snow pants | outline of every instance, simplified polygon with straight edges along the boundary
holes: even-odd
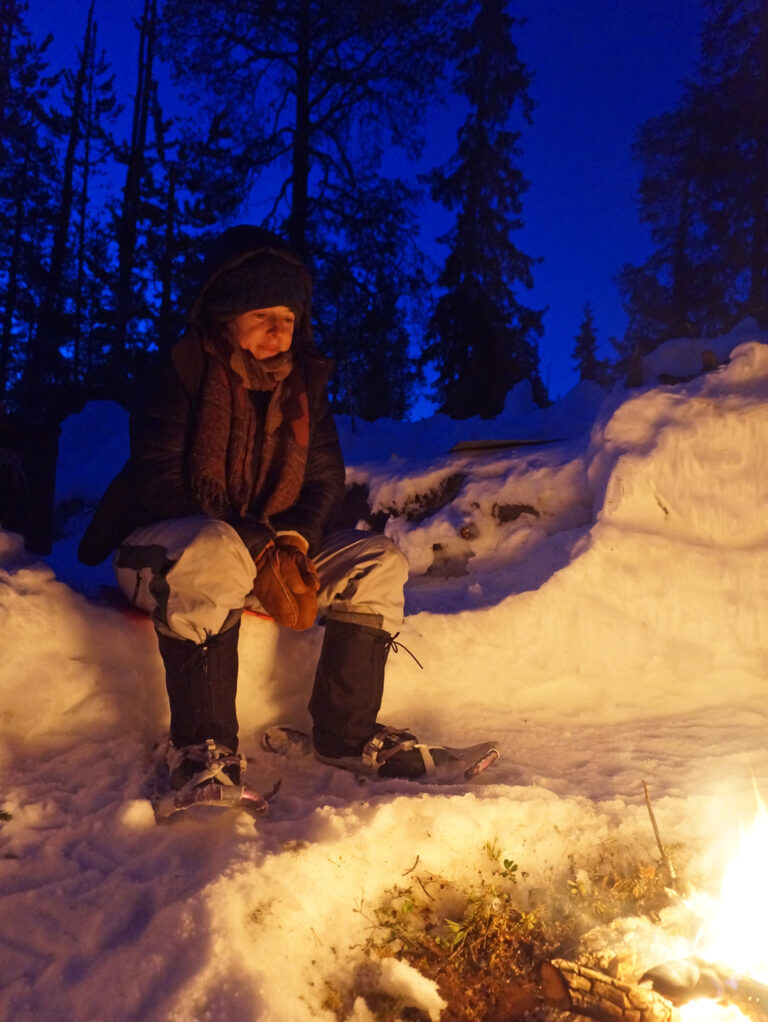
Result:
[[[261,609],[252,592],[256,567],[245,545],[231,525],[202,516],[164,521],[133,531],[115,554],[114,566],[119,586],[131,602],[153,616],[165,669],[171,716],[171,740],[177,748],[211,739],[235,751],[239,742],[236,705],[239,624],[243,608]],[[348,530],[331,535],[314,560],[321,584],[318,596],[318,615],[327,626],[310,701],[316,745],[329,755],[342,755],[349,745],[360,748],[373,732],[382,697],[384,667],[392,633],[397,631],[403,619],[403,589],[409,569],[405,557],[389,539],[377,534]]]
[[[235,530],[227,523],[203,516],[165,520],[133,531],[115,554],[114,567],[119,588],[133,604],[152,615],[158,633],[199,643],[237,623],[244,608],[262,610],[252,591],[256,568],[249,552]],[[323,620],[358,624],[394,634],[402,624],[404,603],[403,588],[408,575],[408,561],[391,540],[379,534],[347,529],[330,535],[314,560],[321,583],[318,598],[318,617]]]

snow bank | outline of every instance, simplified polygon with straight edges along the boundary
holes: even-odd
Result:
[[[768,389],[768,346],[751,342],[733,350],[730,364],[682,386],[649,390],[623,401],[593,433],[589,477],[601,521],[616,527],[655,534],[675,541],[746,549],[764,545],[768,536],[768,519],[755,511],[765,505],[768,494],[768,476],[753,467],[764,463],[768,452],[768,419],[766,406]]]

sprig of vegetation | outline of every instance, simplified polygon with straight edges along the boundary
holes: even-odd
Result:
[[[631,914],[655,915],[669,900],[663,865],[641,858],[611,840],[602,844],[588,860],[579,863],[572,854],[557,870],[550,869],[545,888],[528,888],[529,873],[494,840],[485,843],[476,878],[468,884],[423,869],[409,871],[407,885],[398,884],[388,890],[377,905],[367,908],[361,903],[356,909],[371,925],[352,989],[334,990],[325,1003],[341,1018],[346,1017],[356,996],[364,996],[379,1022],[397,1018],[421,1021],[427,1017],[415,1009],[405,1008],[370,985],[371,969],[382,959],[396,956],[436,982],[448,1005],[440,1022],[482,1022],[498,1018],[543,1018],[537,996],[540,964],[549,958],[574,956],[581,936],[595,925]]]
[[[606,922],[630,914],[657,917],[659,911],[669,903],[668,875],[664,863],[657,861],[639,862],[628,854],[614,838],[603,843],[597,855],[590,861],[578,867],[573,855],[568,857],[569,865],[568,887],[573,907],[588,911],[594,921]],[[678,861],[684,856],[682,846],[676,845],[669,849]]]

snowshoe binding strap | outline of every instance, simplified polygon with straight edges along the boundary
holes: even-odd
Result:
[[[374,733],[364,747],[362,755],[362,763],[367,770],[377,773],[391,758],[399,753],[416,750],[420,753],[423,763],[424,771],[427,775],[435,771],[435,764],[428,746],[418,742],[415,736],[406,729],[401,729],[388,726],[384,726]]]
[[[183,802],[195,788],[214,782],[223,789],[230,787],[235,789],[238,794],[234,797],[234,792],[225,794],[223,792],[217,797],[222,801],[235,801],[241,797],[244,789],[244,785],[236,785],[226,771],[230,767],[237,766],[242,774],[246,768],[246,759],[224,746],[218,745],[210,738],[203,743],[179,748],[169,744],[167,762],[171,774],[184,762],[200,765],[200,769],[195,771],[186,783],[177,791],[177,798]]]
[[[362,755],[362,765],[365,772],[375,774],[381,778],[397,778],[414,780],[424,783],[455,783],[472,779],[499,759],[499,746],[497,742],[486,742],[463,748],[453,748],[419,742],[410,731],[383,725],[367,742]]]

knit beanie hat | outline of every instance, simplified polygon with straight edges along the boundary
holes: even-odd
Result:
[[[279,306],[288,307],[298,316],[310,298],[310,287],[308,275],[301,265],[271,252],[259,252],[233,267],[224,270],[215,277],[205,290],[203,305],[209,317],[216,322],[226,322],[248,311]]]

